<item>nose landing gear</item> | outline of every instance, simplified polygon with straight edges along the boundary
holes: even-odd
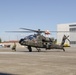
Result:
[[[28,46],[29,53],[30,52],[32,52],[32,50],[31,46]]]

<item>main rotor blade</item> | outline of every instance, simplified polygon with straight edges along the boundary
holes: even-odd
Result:
[[[35,32],[36,30],[24,28],[20,28],[20,29],[27,30]]]
[[[16,33],[31,33],[31,31],[6,31],[4,32],[8,32],[11,33],[9,32]]]
[[[4,31],[7,32],[18,33],[30,33],[34,32],[39,33],[45,33],[45,31]],[[69,33],[76,33],[75,31],[70,32],[72,31],[51,31],[49,32],[56,33],[66,33],[64,32]]]
[[[65,32],[74,33],[72,32],[76,33],[76,31],[49,31],[51,32],[60,33]]]
[[[27,30],[38,33],[44,33],[46,31],[41,31],[40,29],[36,30],[24,28],[20,28],[20,29]]]
[[[35,32],[39,33],[37,32],[41,33],[45,33],[45,31],[41,31],[40,29],[36,30],[24,28],[20,28],[20,29],[27,30]],[[76,31],[49,31],[52,32],[57,33],[68,32],[69,34],[69,32],[73,33],[74,32],[75,34]]]

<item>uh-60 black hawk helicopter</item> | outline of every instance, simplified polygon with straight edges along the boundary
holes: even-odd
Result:
[[[30,53],[31,51],[32,53],[32,47],[36,48],[38,51],[38,52],[41,51],[41,48],[45,48],[46,50],[49,49],[49,50],[52,49],[63,49],[61,50],[65,51],[64,46],[65,41],[66,39],[69,40],[68,38],[69,36],[64,35],[62,39],[62,41],[60,45],[56,44],[54,39],[52,38],[46,37],[43,35],[42,34],[42,33],[49,34],[51,33],[48,31],[41,31],[40,29],[36,30],[24,28],[20,28],[20,29],[27,30],[29,31],[9,31],[12,32],[34,32],[37,34],[27,36],[23,38],[22,37],[19,41],[19,45],[20,44],[24,46],[28,46],[27,47]]]

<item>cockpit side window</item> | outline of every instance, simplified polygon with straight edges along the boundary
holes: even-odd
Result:
[[[30,36],[26,36],[25,39],[27,40],[31,40],[36,38],[36,35],[28,35]]]

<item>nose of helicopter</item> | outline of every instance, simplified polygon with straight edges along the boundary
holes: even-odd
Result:
[[[24,39],[20,39],[19,42],[22,46],[23,44]]]

